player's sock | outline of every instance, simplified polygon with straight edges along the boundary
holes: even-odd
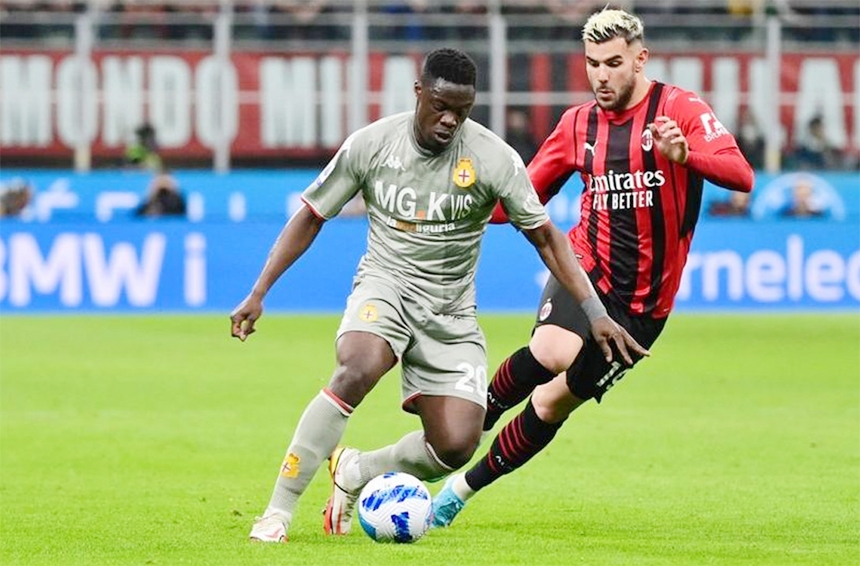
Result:
[[[452,468],[440,460],[432,448],[426,441],[423,430],[409,433],[400,439],[397,443],[372,451],[361,453],[358,459],[358,483],[362,486],[376,476],[389,471],[396,471],[407,472],[424,481],[434,481],[452,472]]]
[[[309,403],[300,419],[282,464],[270,502],[268,507],[291,514],[299,498],[323,461],[327,458],[340,441],[353,408],[341,400],[328,389],[324,389]]]
[[[537,415],[530,400],[524,410],[507,424],[495,438],[486,456],[475,464],[465,475],[465,481],[473,491],[477,491],[490,484],[503,475],[510,473],[522,466],[530,459],[548,445],[564,422],[554,423],[545,423]]]
[[[556,374],[545,368],[534,356],[527,345],[513,354],[502,363],[497,370],[489,386],[487,396],[487,410],[483,426],[483,430],[491,430],[494,425],[505,411],[521,402],[530,395],[534,388],[553,379]]]
[[[468,483],[465,478],[465,474],[456,474],[450,484],[452,491],[464,502],[473,496],[476,492]]]

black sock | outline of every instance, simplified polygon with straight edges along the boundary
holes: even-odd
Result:
[[[530,395],[534,388],[553,379],[556,374],[542,366],[535,358],[527,345],[506,359],[498,368],[488,389],[487,398],[487,409],[483,429],[490,430],[506,410],[518,404]]]
[[[465,475],[466,482],[473,490],[477,491],[490,484],[503,475],[510,473],[522,466],[551,442],[564,421],[550,424],[539,419],[530,400],[524,410],[506,425],[495,438],[486,456],[476,463]]]

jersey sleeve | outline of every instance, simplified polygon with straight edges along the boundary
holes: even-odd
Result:
[[[573,137],[575,109],[569,109],[562,116],[552,133],[545,140],[527,167],[527,173],[542,204],[546,204],[553,196],[559,192],[576,168],[575,157],[576,148]],[[497,224],[507,222],[509,216],[503,202],[498,204],[494,210],[490,222]]]
[[[734,137],[717,118],[712,108],[704,101],[692,93],[678,90],[671,101],[671,115],[679,125],[688,142],[689,150],[686,166],[706,179],[722,187],[745,192],[751,192],[754,180],[753,170],[740,150]]]
[[[359,163],[360,157],[358,148],[352,145],[357,134],[353,134],[345,141],[331,160],[315,179],[303,192],[301,197],[303,201],[313,212],[317,216],[324,219],[330,219],[336,216],[340,211],[360,190],[361,180]]]
[[[528,174],[542,203],[546,203],[559,192],[576,168],[576,154],[577,148],[574,138],[574,131],[575,115],[579,108],[573,108],[567,110],[562,116],[553,131],[545,140],[528,166]]]
[[[529,177],[526,172],[526,168],[520,156],[513,148],[507,147],[508,161],[498,168],[498,189],[500,202],[510,222],[520,229],[534,229],[549,221],[549,216],[541,203]]]

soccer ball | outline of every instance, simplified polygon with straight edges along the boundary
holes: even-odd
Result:
[[[366,484],[360,493],[358,501],[358,519],[365,533],[377,542],[411,543],[419,539],[429,529],[432,518],[431,496],[427,488],[418,478],[404,472],[389,472],[374,478]]]

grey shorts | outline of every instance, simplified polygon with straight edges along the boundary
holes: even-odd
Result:
[[[402,399],[404,411],[415,412],[411,401],[421,395],[448,396],[463,398],[486,408],[487,374],[487,360],[485,339],[475,316],[461,316],[433,313],[417,299],[401,292],[393,284],[373,278],[362,278],[351,293],[337,334],[338,338],[346,332],[359,331],[372,333],[386,340],[401,363],[402,377]]]

